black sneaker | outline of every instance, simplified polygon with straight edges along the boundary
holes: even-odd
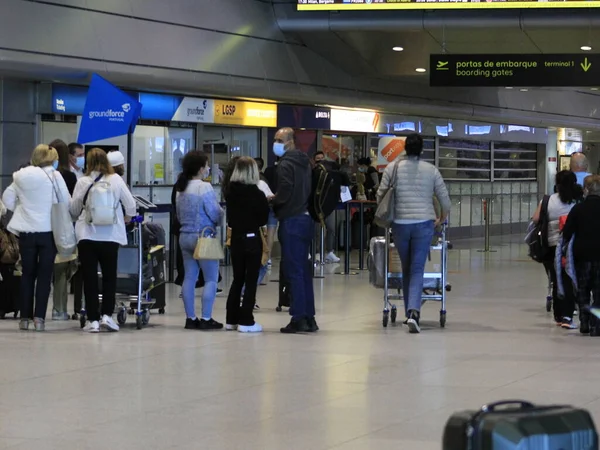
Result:
[[[319,331],[319,328],[317,323],[315,317],[311,317],[307,319],[307,322],[308,332],[314,332],[312,333]]]
[[[210,320],[206,320],[202,319],[199,324],[198,329],[206,331],[209,330],[218,330],[223,329],[223,324],[218,322],[211,318]]]
[[[285,327],[280,329],[280,332],[286,334],[293,334],[307,332],[309,331],[309,328],[306,319],[301,319],[296,321],[292,319],[289,324]]]
[[[409,329],[409,333],[413,334],[417,334],[421,331],[419,323],[420,317],[420,316],[419,312],[412,310],[414,311],[409,311],[409,317],[407,321],[407,324]]]
[[[193,330],[199,329],[200,324],[200,320],[197,318],[193,319],[189,318],[186,319],[185,329],[195,329]]]

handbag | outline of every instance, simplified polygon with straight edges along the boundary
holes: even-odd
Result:
[[[269,251],[267,233],[267,228],[265,227],[261,227],[260,229],[260,233],[262,244],[262,252],[261,265],[263,266],[267,265],[267,264],[269,260]]]
[[[210,227],[205,227],[201,232],[196,245],[193,256],[194,260],[219,260],[224,259],[224,253],[223,248],[216,236],[216,233],[214,229]],[[209,236],[205,235],[206,231],[210,232]]]
[[[51,226],[56,247],[59,255],[64,256],[68,256],[73,254],[77,247],[77,241],[68,203],[64,201],[57,188],[53,179],[46,173],[52,184],[54,192],[57,202],[52,204],[51,213]]]
[[[398,160],[394,166],[389,186],[381,201],[378,205],[374,217],[374,221],[376,225],[385,228],[389,228],[394,220],[396,199],[395,190],[397,170],[399,162]]]

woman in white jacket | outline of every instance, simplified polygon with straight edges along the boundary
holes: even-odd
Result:
[[[119,245],[126,245],[127,241],[125,225],[136,212],[136,203],[123,179],[115,173],[104,150],[95,147],[86,155],[86,175],[79,179],[75,188],[70,208],[71,215],[78,218],[75,228],[83,278],[87,315],[90,323],[87,331],[97,333],[101,328],[108,331],[119,331],[119,326],[112,318],[115,307],[117,268]],[[95,196],[94,189],[97,184],[101,184],[111,202],[111,220],[106,224],[99,224],[94,215],[95,205]],[[102,273],[102,312],[99,308],[98,275],[98,264]]]
[[[8,209],[14,212],[13,216],[7,227],[10,232],[19,236],[19,244],[22,266],[20,309],[21,313],[20,330],[28,330],[31,318],[37,331],[45,331],[45,319],[50,291],[55,257],[57,252],[52,232],[51,221],[52,204],[58,201],[57,196],[61,196],[59,200],[68,202],[71,196],[61,175],[56,170],[58,159],[57,151],[47,145],[38,145],[33,151],[31,165],[18,171],[13,174],[13,182],[3,194],[3,202]]]

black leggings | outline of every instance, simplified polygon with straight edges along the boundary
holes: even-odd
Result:
[[[232,325],[239,325],[250,326],[254,325],[254,321],[253,312],[256,300],[257,283],[261,266],[262,252],[262,241],[258,230],[253,237],[240,237],[232,238],[230,248],[234,279],[231,285],[227,301],[227,314],[226,323]],[[245,290],[243,302],[240,309],[241,292],[245,284]]]
[[[117,268],[119,244],[114,242],[109,242],[86,240],[81,240],[78,245],[82,273],[87,315],[90,322],[96,321],[100,321],[99,294],[98,271],[99,265],[102,273],[102,307],[101,314],[104,315],[112,316],[115,308],[117,273]]]
[[[561,321],[565,318],[572,318],[575,310],[575,303],[576,297],[572,281],[564,269],[561,270],[561,274],[564,292],[564,297],[559,297],[558,292],[557,275],[555,267],[554,260],[556,250],[556,246],[549,248],[548,258],[543,263],[546,270],[550,275],[552,283],[552,293],[554,317],[556,321]]]

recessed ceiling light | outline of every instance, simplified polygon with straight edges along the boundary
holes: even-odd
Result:
[[[510,90],[514,88],[512,87],[508,86],[504,88],[506,89]]]
[[[581,50],[586,51],[591,51],[592,49],[592,47],[588,45],[580,46]]]
[[[593,91],[597,91],[600,89],[597,87],[592,87],[591,90]]]
[[[526,92],[529,90],[527,88],[523,88],[519,90],[522,92]]]
[[[416,68],[415,71],[421,73],[427,72],[426,71],[426,69],[424,68]]]
[[[400,52],[404,50],[404,48],[400,46],[396,46],[392,48],[393,51]]]

